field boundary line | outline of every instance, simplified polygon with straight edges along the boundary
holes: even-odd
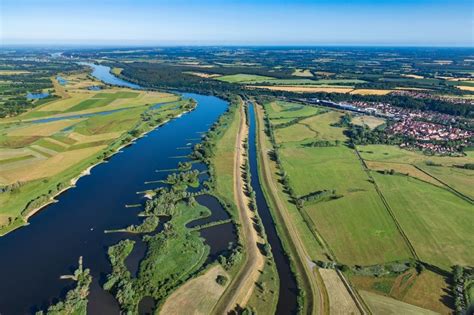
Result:
[[[411,243],[408,237],[403,230],[395,215],[392,210],[388,202],[385,198],[378,186],[367,165],[356,148],[354,150],[368,176],[372,181],[375,188],[387,211],[392,218],[397,228],[409,249],[411,253],[416,260],[421,261],[418,255],[415,250],[414,246]]]
[[[335,270],[337,274],[343,283],[347,290],[350,296],[351,296],[360,312],[363,314],[372,314],[371,310],[370,309],[366,303],[357,291],[344,276],[341,271],[336,268]]]
[[[415,165],[413,165],[415,168],[422,172],[441,183],[448,188],[447,190],[454,194],[458,197],[465,200],[472,204],[474,204],[474,200],[468,196],[467,196],[460,192],[455,189],[443,181],[432,175],[421,168]]]

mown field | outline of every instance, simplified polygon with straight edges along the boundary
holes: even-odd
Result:
[[[81,173],[87,167],[100,161],[106,151],[111,152],[131,139],[130,131],[136,129],[135,137],[148,128],[176,115],[183,110],[180,106],[184,104],[176,95],[155,92],[135,91],[123,88],[105,88],[100,91],[90,91],[89,86],[103,86],[100,82],[92,80],[83,73],[76,73],[65,77],[67,84],[54,84],[62,98],[45,103],[21,115],[0,120],[0,185],[6,192],[0,194],[0,226],[22,224],[15,218],[26,217],[41,204],[48,201],[53,194],[70,185],[70,181]],[[150,106],[158,103],[168,103],[155,110]]]
[[[471,203],[462,199],[445,189],[402,175],[385,175],[374,173],[374,178],[397,218],[421,259],[431,264],[442,267],[449,271],[452,265],[474,265],[474,257],[472,253],[472,244],[474,244],[474,235],[472,231],[473,207]]]
[[[376,162],[379,168],[389,169],[393,168],[396,170],[400,167],[408,169],[399,171],[402,173],[409,173],[409,169],[414,170],[410,175],[429,182],[434,182],[441,186],[454,189],[460,193],[474,199],[474,193],[471,187],[474,187],[474,171],[461,168],[459,166],[474,162],[474,151],[467,151],[466,156],[460,157],[427,156],[417,151],[410,151],[401,149],[395,146],[379,145],[366,145],[357,147],[364,160],[371,162]],[[414,175],[415,172],[420,175]]]

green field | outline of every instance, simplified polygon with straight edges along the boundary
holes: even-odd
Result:
[[[324,190],[334,190],[343,197],[335,200],[305,204],[304,209],[312,226],[321,234],[340,261],[350,265],[358,264],[365,265],[411,257],[395,225],[384,206],[355,152],[342,144],[345,139],[342,128],[330,126],[339,121],[342,113],[331,111],[307,118],[287,127],[274,129],[283,168],[287,174],[292,188],[298,197]],[[267,112],[273,123],[276,117],[290,113],[306,112],[308,116],[321,109],[299,104],[272,103],[266,105]],[[339,145],[330,147],[308,147],[303,145],[311,140],[341,141]]]
[[[293,79],[279,79],[274,77],[257,75],[245,74],[235,74],[231,75],[227,75],[215,78],[215,79],[226,82],[230,83],[249,84],[263,84],[286,85],[348,85],[352,85],[366,82],[366,81],[354,79],[325,79],[315,80],[303,78]]]
[[[474,241],[474,235],[472,231],[473,205],[465,201],[447,190],[409,177],[396,175],[385,175],[374,173],[373,175],[383,194],[393,210],[396,217],[422,260],[450,271],[450,266],[457,264],[462,265],[474,265],[474,258],[471,254]]]
[[[474,151],[467,151],[465,156],[460,157],[438,156],[428,156],[416,151],[410,151],[401,149],[395,146],[379,145],[366,145],[357,147],[364,160],[382,162],[386,163],[388,169],[390,169],[390,163],[411,165],[426,173],[442,184],[441,186],[448,187],[457,191],[462,194],[474,199],[474,193],[471,187],[474,187],[474,170],[460,168],[455,166],[474,162]]]
[[[266,76],[255,75],[245,74],[237,74],[233,75],[229,75],[223,76],[216,78],[218,80],[230,83],[246,83],[253,82],[257,83],[260,82],[264,82],[267,80],[272,80],[276,78],[274,78]]]
[[[299,197],[317,191],[335,189],[337,194],[342,194],[342,198],[334,200],[305,205],[304,209],[308,214],[316,228],[334,251],[336,256],[341,262],[351,265],[358,264],[367,265],[408,258],[409,253],[401,237],[377,193],[353,151],[343,146],[324,148],[297,148],[291,146],[280,149],[283,166],[288,175],[292,186]]]

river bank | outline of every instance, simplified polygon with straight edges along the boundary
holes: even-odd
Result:
[[[171,119],[168,119],[164,121],[150,128],[150,129],[135,137],[130,138],[130,140],[115,148],[113,143],[101,151],[90,157],[81,163],[89,164],[89,161],[94,161],[102,156],[102,158],[97,162],[80,171],[79,174],[71,178],[64,187],[47,197],[50,197],[42,204],[37,207],[32,209],[20,218],[15,219],[12,224],[0,227],[0,237],[12,232],[20,228],[29,225],[28,220],[33,216],[46,207],[51,204],[57,202],[56,198],[68,190],[75,187],[75,185],[80,178],[87,175],[90,175],[91,170],[98,165],[104,163],[113,156],[118,153],[123,149],[133,144],[137,140],[143,137],[152,131],[168,123]],[[183,111],[175,115],[172,119],[176,119],[189,112],[195,109],[196,105],[189,110]],[[103,153],[107,153],[106,157]],[[157,105],[152,105],[151,108]],[[122,138],[123,135],[118,139]],[[119,141],[123,141],[123,139]]]
[[[198,105],[194,110],[155,129],[139,139],[120,154],[114,154],[107,162],[95,166],[90,176],[83,176],[77,180],[76,187],[63,192],[60,197],[60,202],[49,204],[44,211],[40,211],[30,218],[30,225],[25,229],[19,229],[0,238],[0,251],[3,257],[0,261],[0,276],[3,280],[0,284],[0,310],[8,314],[32,313],[41,309],[63,294],[70,287],[71,282],[59,279],[60,275],[70,273],[70,266],[76,263],[79,256],[84,256],[84,265],[90,267],[93,278],[89,298],[89,312],[96,314],[117,314],[118,309],[114,298],[102,289],[103,276],[110,272],[110,266],[105,250],[125,237],[119,233],[104,234],[103,230],[120,228],[132,224],[139,224],[142,220],[137,216],[139,208],[126,208],[125,205],[143,203],[146,199],[135,192],[153,189],[153,185],[143,184],[151,179],[163,181],[170,172],[154,172],[158,169],[175,169],[178,162],[184,162],[185,158],[172,158],[183,154],[177,147],[193,146],[202,140],[195,135],[211,126],[228,106],[226,102],[215,97],[184,93],[182,97],[196,99]],[[31,268],[31,261],[35,261],[35,268]],[[214,228],[208,228],[206,233]]]

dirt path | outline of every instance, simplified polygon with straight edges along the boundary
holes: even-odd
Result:
[[[245,121],[245,116],[244,107],[240,106],[241,118],[238,135],[236,139],[234,161],[234,195],[239,214],[246,252],[245,261],[238,273],[229,285],[223,296],[222,296],[213,312],[216,314],[226,314],[238,305],[244,307],[251,295],[255,283],[259,276],[264,264],[264,259],[257,246],[258,235],[253,227],[253,214],[248,205],[250,200],[245,194],[244,170],[243,166],[247,158],[244,142],[248,137],[248,127]]]

